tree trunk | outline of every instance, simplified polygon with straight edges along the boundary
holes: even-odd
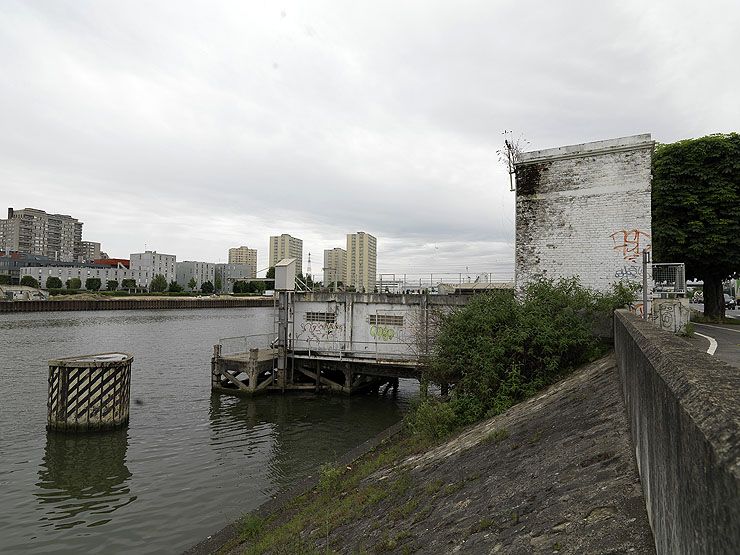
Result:
[[[721,277],[709,277],[704,279],[703,291],[704,301],[704,317],[717,319],[724,318],[725,312],[725,308],[722,281]]]

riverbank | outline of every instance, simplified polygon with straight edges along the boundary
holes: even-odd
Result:
[[[63,298],[53,297],[48,300],[0,301],[0,313],[17,312],[77,311],[112,310],[149,310],[219,308],[265,307],[274,305],[272,297],[232,297],[228,296],[212,297],[164,297],[148,296],[119,298],[121,297],[93,297],[85,295],[86,298]]]
[[[654,553],[653,541],[629,438],[629,433],[613,354],[586,366],[539,395],[436,446],[419,445],[403,434],[388,439],[371,452],[353,462],[344,461],[332,468],[324,467],[312,489],[251,514],[234,526],[231,540],[220,546],[220,553],[338,552],[440,553],[445,552],[557,553],[610,552]],[[216,551],[216,545],[202,546],[200,553]]]

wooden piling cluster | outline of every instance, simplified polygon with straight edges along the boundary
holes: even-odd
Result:
[[[172,298],[150,299],[125,298],[105,299],[78,299],[17,301],[0,301],[0,313],[7,312],[80,311],[105,310],[136,310],[169,309],[231,308],[272,306],[273,302],[272,298],[264,297],[255,297],[253,298],[230,298],[226,299],[218,298]]]
[[[411,361],[382,362],[365,359],[335,359],[331,357],[318,357],[304,353],[293,353],[285,370],[277,369],[278,349],[251,349],[248,353],[221,355],[221,345],[215,345],[211,362],[213,392],[250,395],[267,392],[311,391],[319,392],[326,391],[350,395],[398,387],[398,381],[400,377],[420,378],[421,371],[417,364]]]
[[[104,353],[53,360],[49,361],[47,429],[54,431],[71,432],[84,432],[110,430],[128,425],[132,356],[125,353]]]

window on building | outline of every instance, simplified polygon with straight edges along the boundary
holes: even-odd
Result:
[[[398,326],[403,326],[404,322],[404,317],[396,315],[389,315],[378,314],[374,315],[369,315],[369,321],[370,325]]]
[[[307,312],[304,318],[306,322],[313,322],[336,323],[336,313],[316,312]]]

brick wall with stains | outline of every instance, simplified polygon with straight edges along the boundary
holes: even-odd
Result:
[[[649,133],[615,139],[523,153],[516,167],[516,245],[515,277],[518,290],[539,275],[552,278],[579,276],[583,284],[602,291],[621,280],[642,283],[641,252],[651,247],[651,163],[654,144]]]

